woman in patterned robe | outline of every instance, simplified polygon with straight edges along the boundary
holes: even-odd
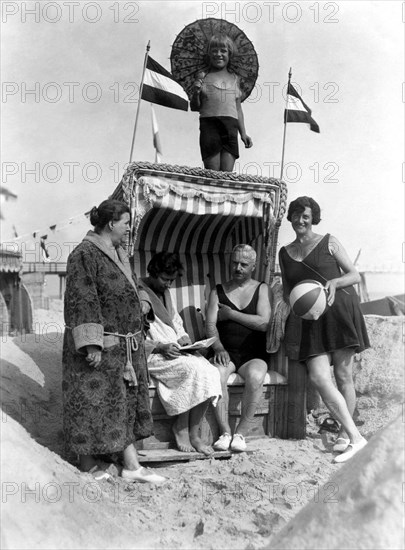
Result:
[[[78,454],[80,458],[80,469],[101,476],[100,467],[94,455],[123,451],[123,464],[122,477],[131,480],[158,483],[165,479],[140,466],[134,444],[135,440],[149,437],[152,432],[152,419],[150,409],[143,328],[143,316],[150,308],[147,295],[140,296],[135,276],[131,269],[125,252],[121,245],[129,231],[130,215],[127,205],[116,200],[107,200],[92,209],[90,219],[94,227],[68,257],[64,312],[66,326],[63,351],[63,401],[65,442],[68,451]]]

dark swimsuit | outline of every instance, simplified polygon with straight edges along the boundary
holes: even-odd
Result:
[[[267,362],[268,356],[266,352],[266,333],[251,329],[239,323],[229,320],[217,322],[217,328],[221,342],[228,353],[237,370],[245,363],[252,359],[262,359]],[[261,283],[257,287],[253,296],[249,304],[244,309],[240,309],[228,299],[221,284],[216,286],[219,303],[229,306],[231,309],[247,314],[256,315]]]
[[[317,321],[303,320],[293,314],[289,316],[286,326],[286,332],[284,342],[287,356],[292,359],[303,361],[311,357],[341,349],[352,347],[357,354],[370,346],[364,318],[360,309],[359,299],[353,285],[345,288],[337,290],[333,304]],[[330,280],[341,276],[341,270],[333,255],[329,252],[329,234],[326,234],[310,253],[301,262],[292,258],[283,246],[279,254],[279,260],[284,282],[288,294],[297,283],[306,279],[313,279],[325,284],[326,280]]]

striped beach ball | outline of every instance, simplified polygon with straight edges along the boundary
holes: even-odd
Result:
[[[292,290],[290,294],[290,305],[294,313],[303,319],[310,320],[316,320],[327,310],[327,292],[324,286],[319,282],[315,280],[304,280],[297,284]]]

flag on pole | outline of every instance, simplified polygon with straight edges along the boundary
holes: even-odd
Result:
[[[284,123],[289,122],[295,122],[308,123],[312,131],[319,133],[320,131],[318,125],[312,117],[312,112],[310,108],[306,105],[298,93],[289,81],[288,85],[287,98],[287,106],[284,113]]]
[[[49,255],[48,251],[46,247],[46,243],[45,242],[47,238],[47,235],[45,235],[40,237],[40,246],[42,250],[43,261],[47,262],[51,261],[49,259]]]
[[[155,150],[155,161],[156,163],[160,163],[162,158],[163,151],[162,150],[160,139],[158,126],[153,104],[151,104],[152,123],[153,143]]]
[[[147,101],[167,107],[187,111],[188,109],[188,96],[181,86],[175,80],[169,71],[168,71],[148,55],[143,84],[141,98]]]

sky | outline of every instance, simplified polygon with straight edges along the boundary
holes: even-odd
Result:
[[[404,4],[400,1],[272,2],[227,2],[169,1],[112,2],[108,0],[95,2],[2,2],[2,143],[1,147],[2,185],[19,198],[2,204],[1,241],[11,239],[13,224],[19,235],[29,234],[79,215],[105,199],[119,183],[129,156],[146,44],[151,41],[150,55],[170,71],[170,49],[178,33],[189,23],[208,16],[225,19],[242,29],[255,46],[260,68],[255,90],[243,104],[246,128],[255,146],[246,150],[240,141],[241,156],[235,167],[238,172],[279,177],[282,146],[285,91],[290,66],[293,80],[321,129],[318,135],[303,124],[287,124],[284,179],[288,187],[288,201],[305,194],[320,202],[323,220],[315,231],[336,235],[353,260],[361,249],[359,264],[362,268],[385,267],[401,270],[404,235]],[[165,163],[201,167],[198,139],[198,113],[184,112],[155,106]],[[154,162],[150,105],[142,101],[133,160]],[[284,245],[295,238],[289,222],[283,220],[278,241]]]

